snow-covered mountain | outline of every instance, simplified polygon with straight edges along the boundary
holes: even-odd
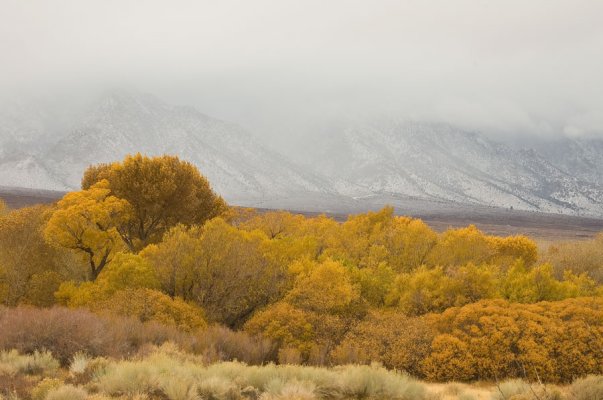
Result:
[[[238,126],[211,118],[189,107],[174,107],[161,102],[152,96],[128,92],[111,92],[96,102],[70,126],[66,127],[67,134],[55,135],[59,139],[39,150],[8,152],[0,160],[0,185],[65,190],[78,188],[83,171],[91,164],[120,160],[127,154],[139,152],[150,155],[174,154],[197,165],[208,178],[215,190],[229,200],[247,202],[252,200],[275,199],[306,193],[330,195],[329,185],[317,176],[299,169],[283,157],[261,145],[249,134]],[[24,142],[20,148],[26,150],[30,147]],[[11,127],[9,133],[17,130]],[[2,131],[3,137],[10,137]]]
[[[149,95],[120,91],[106,94],[78,113],[55,113],[39,107],[22,105],[0,108],[0,186],[63,190],[78,189],[82,173],[88,165],[119,160],[129,153],[175,154],[196,164],[209,179],[216,191],[234,204],[303,209],[336,210],[344,205],[350,209],[378,198],[408,199],[415,204],[464,204],[603,217],[603,139],[565,139],[561,141],[542,141],[530,148],[512,147],[492,140],[483,135],[442,124],[391,121],[382,119],[376,122],[354,124],[331,130],[295,163],[268,148],[239,126],[209,117],[192,108],[171,106]]]
[[[534,145],[538,152],[544,155],[547,159],[561,170],[588,182],[595,183],[599,185],[603,185],[603,140],[594,138],[565,138],[556,140],[542,140]]]
[[[340,193],[356,197],[367,197],[389,195],[402,195],[420,199],[483,205],[538,211],[603,216],[603,187],[601,179],[601,153],[596,150],[587,153],[584,146],[567,147],[568,151],[561,158],[554,153],[541,154],[532,149],[517,150],[473,132],[468,132],[443,124],[414,123],[410,122],[380,121],[351,126],[332,136],[331,143],[310,163],[332,181]]]

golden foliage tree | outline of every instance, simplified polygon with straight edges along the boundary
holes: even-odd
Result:
[[[94,311],[101,313],[108,313],[113,315],[117,315],[135,317],[143,322],[152,321],[167,325],[177,326],[176,327],[185,331],[195,331],[207,327],[207,323],[202,309],[177,297],[173,298],[157,290],[146,288],[130,288],[117,291],[109,297],[107,299],[92,303],[90,308]]]
[[[41,306],[48,306],[55,302],[52,293],[58,286],[61,280],[80,277],[82,265],[68,252],[49,245],[44,239],[43,231],[50,215],[51,208],[47,206],[36,206],[15,210],[0,217],[0,302],[7,305],[15,305],[19,303],[26,303]]]
[[[85,258],[89,266],[88,276],[89,280],[95,280],[104,268],[111,260],[114,254],[124,248],[117,227],[129,219],[131,214],[131,208],[128,202],[112,195],[107,181],[102,181],[86,190],[68,193],[59,201],[46,226],[44,236],[49,243],[71,249],[80,254]]]
[[[55,294],[60,303],[72,307],[76,307],[85,306],[90,308],[93,303],[102,301],[118,291],[126,289],[131,289],[144,288],[155,289],[159,288],[160,283],[153,268],[147,260],[138,255],[127,253],[117,253],[111,263],[102,270],[95,282],[86,282],[79,284],[72,281],[63,282]]]
[[[2,199],[0,199],[0,217],[8,213],[9,212],[9,208],[5,201]]]
[[[234,228],[221,219],[217,218],[207,222],[199,239],[199,256],[195,259],[196,273],[193,300],[205,310],[209,319],[233,327],[241,326],[257,308],[263,307],[281,296],[286,284],[287,271],[286,266],[274,263],[265,253],[265,243],[268,239],[265,234],[259,231],[248,232]]]
[[[447,334],[440,334],[434,338],[431,344],[431,350],[429,354],[421,363],[422,371],[426,377],[431,380],[442,381],[467,381],[475,378],[476,369],[473,358],[469,351],[467,344],[454,336]]]
[[[291,304],[300,308],[316,312],[334,312],[341,311],[354,302],[358,300],[360,295],[359,288],[354,285],[347,270],[338,262],[331,260],[327,260],[320,263],[310,262],[307,272],[302,272],[297,276],[294,286],[288,293],[284,300]]]
[[[373,362],[381,362],[388,368],[406,371],[416,376],[422,373],[420,366],[421,361],[429,355],[431,343],[435,333],[431,326],[424,317],[416,318],[409,317],[402,313],[391,310],[371,310],[366,317],[351,327],[331,354],[332,360],[339,364],[356,363],[369,364]]]
[[[172,297],[180,297],[187,301],[193,299],[200,274],[200,260],[202,256],[201,238],[202,229],[198,227],[189,228],[183,225],[177,225],[167,232],[160,243],[147,246],[140,254],[144,259],[148,260],[155,270],[161,286],[162,291]]]
[[[441,234],[436,245],[428,256],[427,264],[432,265],[441,265],[446,266],[463,265],[471,262],[477,264],[485,263],[491,259],[495,254],[495,249],[488,237],[475,226],[471,225],[465,228],[450,229]]]
[[[169,228],[178,224],[190,225],[199,224],[218,215],[226,209],[226,203],[213,192],[207,179],[190,163],[173,156],[149,157],[137,154],[128,156],[121,162],[90,167],[84,174],[81,187],[85,190],[103,180],[107,180],[111,195],[127,201],[131,207],[131,217],[117,225],[118,231],[124,241],[131,251],[138,252],[148,244],[158,242]]]
[[[307,355],[313,346],[315,339],[315,332],[307,313],[285,302],[278,302],[265,309],[255,314],[244,326],[245,331],[252,334],[259,334],[274,341],[280,347],[291,347],[296,349],[301,353]]]

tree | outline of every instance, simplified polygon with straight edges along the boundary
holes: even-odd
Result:
[[[266,309],[258,312],[245,324],[244,329],[251,334],[259,334],[274,341],[280,347],[292,347],[296,349],[306,357],[312,347],[315,337],[313,326],[309,321],[307,313],[285,302],[279,302],[272,305]]]
[[[597,287],[595,282],[585,274],[575,275],[570,270],[566,271],[562,280],[557,279],[554,275],[552,266],[549,264],[544,264],[538,265],[530,269],[527,268],[522,260],[518,260],[507,272],[503,280],[501,290],[503,297],[511,301],[525,303],[532,303],[542,301],[552,301],[581,296],[591,296],[596,294]]]
[[[420,363],[429,353],[432,340],[435,333],[431,325],[424,317],[412,318],[394,310],[371,310],[363,320],[355,324],[351,329],[347,331],[343,339],[332,353],[333,360],[339,364],[380,362],[387,368],[405,371],[415,376],[420,374]]]
[[[431,250],[435,245],[437,241],[437,234],[428,226],[422,220],[405,217],[394,217],[389,229],[385,230],[382,236],[379,240],[384,245],[387,250],[387,261],[390,266],[398,272],[410,272],[425,263],[426,258]]]
[[[1,199],[0,200],[0,217],[8,213],[9,211],[8,205]]]
[[[160,291],[147,288],[130,288],[117,291],[106,299],[90,304],[90,308],[96,312],[117,315],[135,317],[143,322],[150,321],[154,321],[162,324],[175,326],[184,331],[195,331],[199,329],[207,327],[203,310],[195,305],[186,302],[180,298],[172,298]]]
[[[111,264],[102,273],[98,278],[96,284],[102,287],[103,291],[107,293],[113,293],[123,289],[136,288],[141,288],[158,289],[160,284],[155,271],[148,261],[139,255],[127,253],[118,253]]]
[[[95,280],[104,268],[111,260],[113,255],[123,249],[123,244],[116,228],[130,219],[131,207],[127,201],[113,196],[105,179],[86,190],[68,193],[58,202],[56,210],[52,214],[44,231],[44,235],[48,242],[73,250],[82,255],[87,261],[89,265],[88,279]]]
[[[261,214],[250,219],[242,224],[242,228],[249,230],[253,230],[258,229],[262,231],[271,239],[289,236],[291,236],[298,232],[300,225],[305,222],[305,218],[301,215],[297,215],[282,211],[275,211]]]
[[[159,280],[162,291],[172,297],[178,296],[188,301],[193,299],[200,274],[199,265],[201,258],[201,241],[202,229],[198,227],[188,228],[182,225],[177,225],[168,231],[160,243],[147,246],[140,254],[145,259],[152,265]]]
[[[73,307],[85,306],[90,308],[93,303],[101,302],[120,290],[144,288],[151,289],[159,289],[159,282],[153,268],[150,263],[139,255],[128,253],[117,253],[114,257],[113,261],[102,270],[95,282],[86,282],[79,284],[73,281],[65,282],[61,285],[55,294],[60,303]]]
[[[440,334],[433,339],[429,356],[422,361],[422,370],[428,379],[440,381],[466,381],[475,378],[476,369],[473,358],[469,352],[467,344],[452,335],[446,334]]]
[[[341,311],[355,301],[359,299],[360,292],[358,287],[353,284],[349,272],[337,261],[327,260],[321,263],[311,265],[308,272],[300,274],[296,279],[294,287],[290,290],[284,300],[299,308],[320,313],[336,313]]]
[[[457,265],[463,265],[471,262],[476,264],[480,264],[486,262],[495,255],[495,250],[493,244],[486,235],[478,229],[473,224],[465,228],[451,229],[444,232],[440,237],[436,245],[430,253],[427,259],[427,264],[432,265],[452,266]]]
[[[532,240],[525,236],[519,235],[518,236],[502,237],[491,237],[492,242],[497,252],[496,263],[502,266],[507,266],[520,258],[527,266],[531,266],[538,260],[538,249],[536,243]]]
[[[247,232],[228,225],[224,220],[217,218],[205,223],[199,242],[199,256],[195,258],[196,276],[192,299],[206,311],[208,319],[233,327],[239,327],[258,309],[280,298],[287,282],[287,273],[286,266],[275,263],[265,254],[265,243],[269,240],[264,233],[257,231]]]
[[[213,192],[207,179],[201,175],[195,166],[174,156],[149,157],[139,154],[127,156],[122,162],[92,166],[84,174],[81,187],[86,190],[102,180],[107,180],[111,195],[127,201],[132,207],[131,217],[116,226],[121,237],[131,251],[137,252],[149,244],[158,242],[168,229],[180,223],[188,226],[196,224],[200,225],[223,212],[226,208],[226,203]]]
[[[401,274],[396,280],[394,289],[388,297],[387,303],[391,305],[396,305],[408,315],[421,315],[430,312],[440,312],[449,307],[454,306],[457,300],[457,294],[459,290],[457,283],[445,273],[442,267],[428,268],[424,266],[412,273],[406,274]]]
[[[0,302],[7,305],[15,305],[19,303],[25,303],[42,306],[51,305],[54,301],[51,291],[57,287],[57,282],[68,279],[77,279],[81,277],[85,266],[76,259],[70,251],[49,245],[44,239],[43,232],[52,210],[50,206],[35,206],[15,210],[0,217]]]

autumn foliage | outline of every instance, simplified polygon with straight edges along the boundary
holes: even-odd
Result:
[[[28,208],[0,214],[0,300],[6,307],[26,304],[44,307],[56,305],[88,310],[105,318],[132,318],[144,324],[156,324],[191,335],[206,331],[209,337],[232,337],[249,347],[250,361],[323,365],[378,362],[428,380],[445,381],[497,380],[507,378],[568,382],[588,374],[603,374],[603,306],[601,237],[580,243],[557,243],[541,252],[534,241],[524,236],[498,237],[485,234],[473,225],[437,233],[421,220],[395,215],[393,208],[351,216],[342,224],[326,216],[308,217],[281,211],[259,213],[251,209],[229,208],[195,167],[172,156],[153,157],[134,155],[121,162],[90,167],[85,174],[81,191],[69,193],[54,206]]]

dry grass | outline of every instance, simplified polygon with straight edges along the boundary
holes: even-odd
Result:
[[[355,399],[378,400],[573,400],[599,400],[603,392],[603,376],[591,376],[578,380],[562,390],[555,387],[530,384],[520,380],[506,381],[498,385],[455,383],[440,384],[420,382],[404,374],[386,369],[378,365],[350,365],[331,368],[272,364],[253,366],[238,362],[221,362],[206,364],[203,357],[180,351],[174,344],[165,344],[148,350],[146,355],[123,360],[111,360],[104,358],[92,358],[83,354],[74,355],[69,368],[59,369],[57,361],[46,352],[44,356],[24,355],[14,351],[0,353],[0,359],[12,372],[10,385],[0,383],[0,400],[108,400],[112,399],[133,400],[341,400]]]

